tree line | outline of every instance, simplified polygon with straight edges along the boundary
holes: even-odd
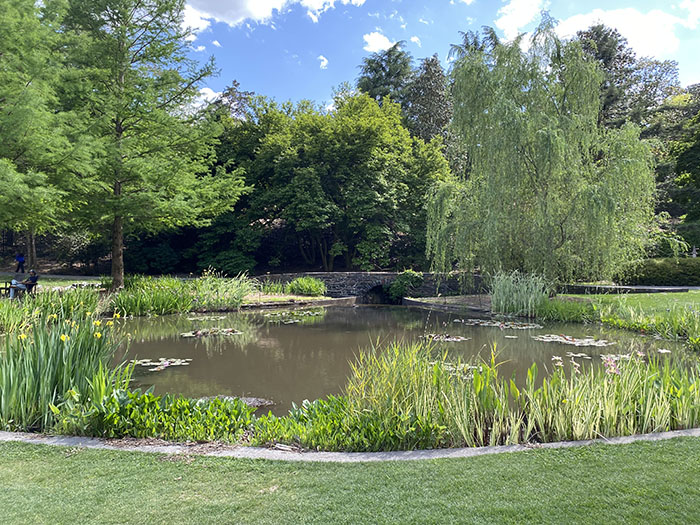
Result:
[[[680,88],[676,63],[637,57],[616,30],[596,25],[567,42],[556,38],[553,21],[545,16],[527,51],[516,42],[501,42],[493,30],[462,33],[462,41],[452,47],[447,72],[435,54],[416,63],[401,43],[364,58],[357,81],[337,87],[331,109],[308,102],[279,102],[243,90],[234,80],[218,99],[209,105],[196,104],[201,83],[215,73],[215,63],[192,61],[190,32],[182,27],[184,0],[6,0],[0,8],[0,228],[25,233],[32,265],[34,238],[46,239],[54,255],[64,260],[92,260],[110,254],[114,285],[122,284],[124,270],[140,272],[195,272],[211,266],[229,273],[300,269],[461,268],[520,268],[564,278],[608,274],[620,263],[648,253],[654,237],[700,244],[700,115],[700,93],[697,87]]]

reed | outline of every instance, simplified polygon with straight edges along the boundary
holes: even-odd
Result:
[[[53,422],[53,413],[51,407],[61,403],[65,394],[70,391],[87,392],[95,375],[107,369],[119,343],[112,333],[111,321],[103,321],[87,315],[76,321],[53,314],[40,317],[23,330],[6,336],[0,354],[0,425],[3,429],[37,431],[47,430]]]
[[[510,272],[499,272],[491,277],[491,304],[493,312],[498,313],[529,317],[534,318],[547,300],[549,293],[550,285],[546,279],[540,276],[523,274],[517,271]]]
[[[517,387],[515,379],[500,377],[495,351],[489,361],[472,364],[448,361],[448,356],[424,344],[394,344],[382,352],[372,349],[358,356],[343,396],[305,403],[291,411],[288,417],[264,416],[255,422],[252,443],[285,442],[329,450],[385,450],[463,446],[480,446],[590,439],[690,428],[700,426],[700,369],[697,365],[670,359],[647,358],[634,352],[624,356],[606,356],[602,365],[583,368],[573,365],[567,374],[562,367],[540,379],[536,364],[529,369],[522,388]]]

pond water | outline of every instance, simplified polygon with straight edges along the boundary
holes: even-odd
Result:
[[[507,324],[500,326],[479,326],[462,322],[475,317],[467,314],[454,314],[402,307],[378,306],[358,306],[275,312],[211,314],[194,314],[124,320],[123,327],[132,336],[127,359],[188,359],[188,366],[170,366],[153,371],[154,365],[136,366],[135,379],[141,388],[152,386],[157,394],[171,393],[194,397],[220,395],[267,398],[275,402],[273,413],[284,414],[291,407],[291,403],[340,393],[350,372],[350,364],[358,352],[376,343],[385,344],[394,340],[412,341],[424,338],[428,334],[446,334],[462,341],[435,343],[464,359],[489,358],[494,344],[498,350],[501,374],[509,378],[514,372],[519,383],[524,380],[526,369],[534,362],[551,370],[554,356],[560,356],[566,364],[572,359],[569,353],[588,355],[573,358],[584,366],[600,363],[599,355],[627,353],[632,349],[649,352],[682,351],[678,344],[593,325],[549,323],[540,328],[516,329]],[[563,335],[568,337],[604,339],[616,344],[604,347],[579,347],[559,342],[542,342],[532,338],[547,334]],[[182,333],[211,329],[236,329],[237,335],[214,335],[202,337],[182,337]]]

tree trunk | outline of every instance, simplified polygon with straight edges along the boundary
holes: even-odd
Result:
[[[111,266],[112,290],[116,290],[124,286],[124,272],[123,249],[123,217],[116,215],[113,222],[112,239],[112,259]]]
[[[36,248],[35,235],[33,230],[29,230],[26,235],[27,255],[27,262],[28,268],[25,270],[34,269],[36,266],[37,261]]]

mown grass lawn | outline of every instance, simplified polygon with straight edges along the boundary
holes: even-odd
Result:
[[[586,295],[578,294],[563,294],[558,297],[566,297],[582,299],[587,299],[598,304],[605,305],[626,306],[637,309],[641,309],[648,314],[658,314],[663,315],[674,308],[700,308],[700,290],[692,290],[687,292],[671,293],[640,293],[618,294],[590,294]]]
[[[334,523],[596,523],[696,523],[700,514],[700,439],[682,438],[663,442],[553,450],[445,460],[359,464],[300,463],[197,457],[177,457],[125,452],[72,449],[14,443],[0,444],[0,523],[255,523]]]

